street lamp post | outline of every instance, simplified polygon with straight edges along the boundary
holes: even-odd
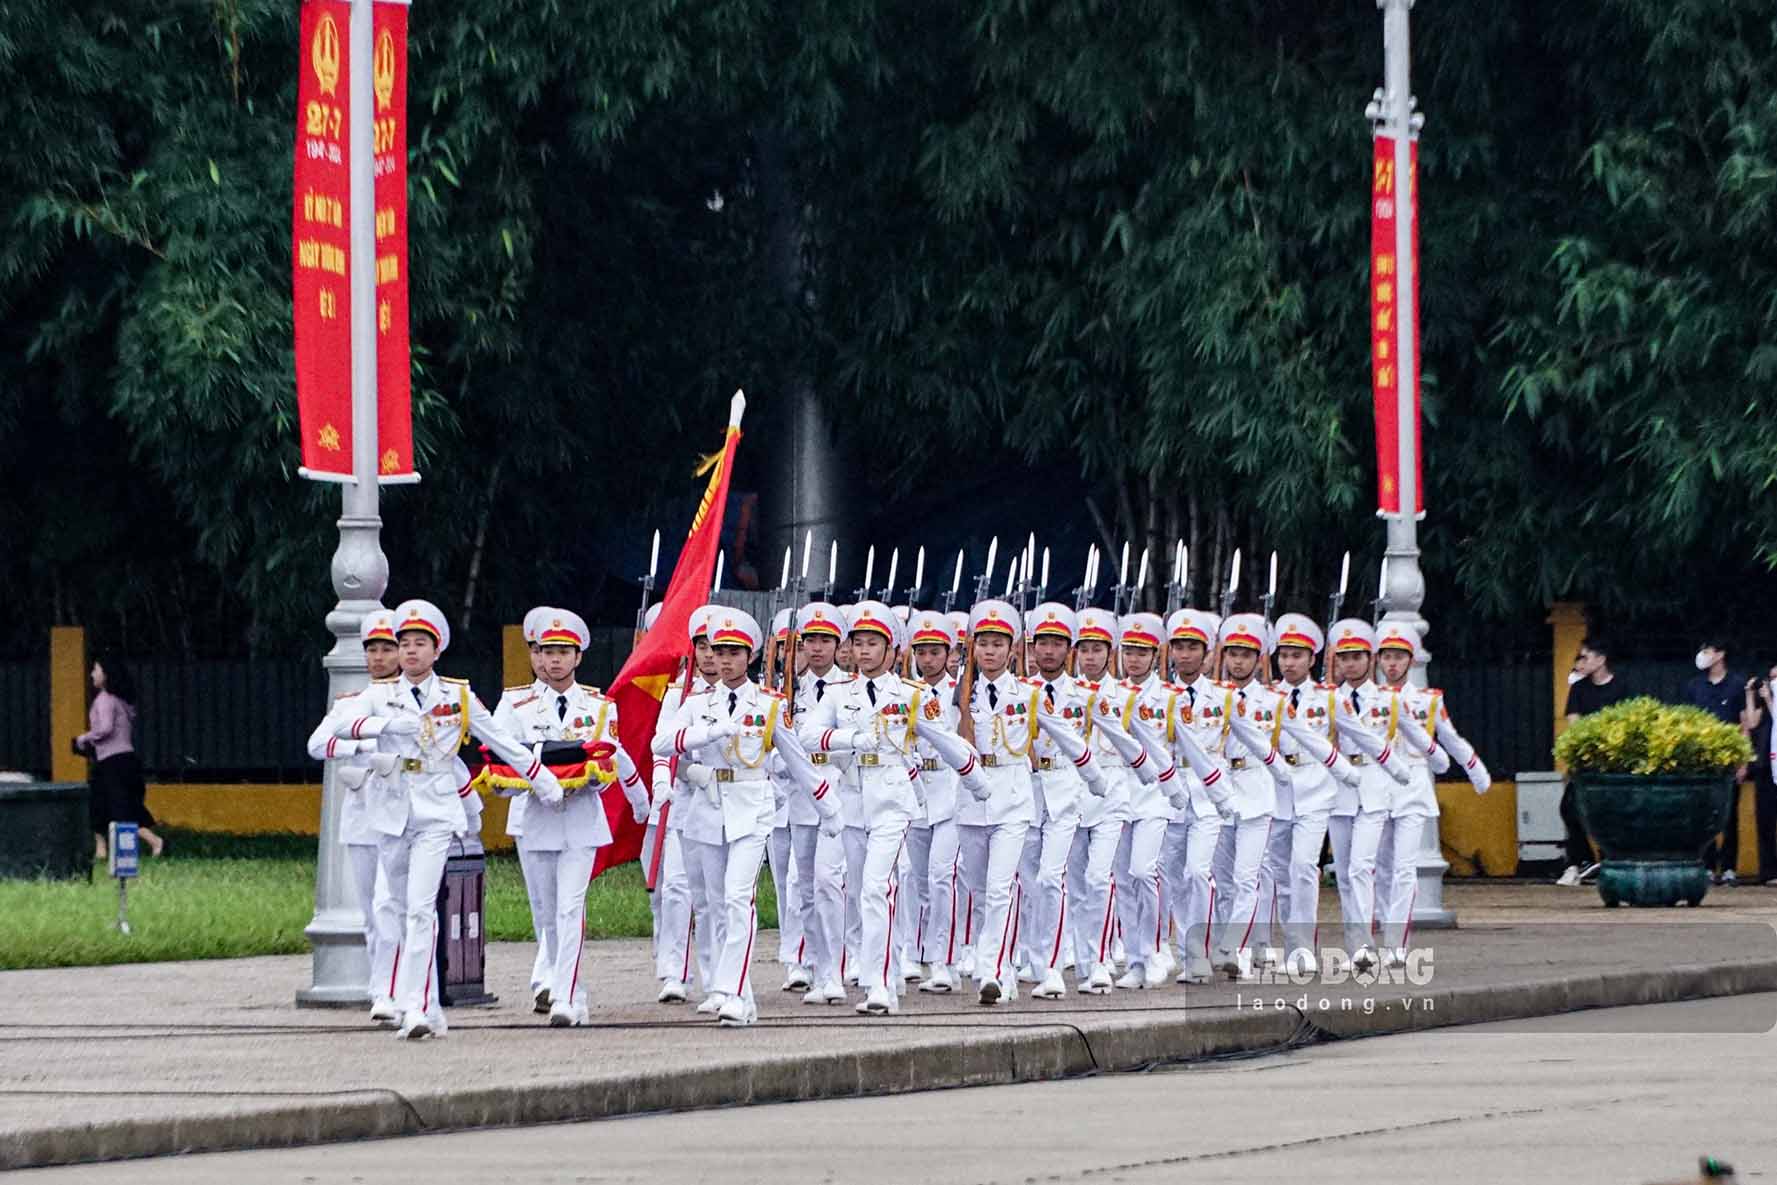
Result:
[[[378,502],[378,449],[372,79],[373,69],[372,0],[352,0],[348,41],[351,342],[353,480],[343,485],[339,544],[331,563],[332,584],[340,600],[325,620],[336,641],[322,662],[329,676],[328,700],[366,687],[369,674],[358,630],[364,614],[379,607],[388,581],[388,562],[381,548]],[[362,910],[371,904],[356,902],[338,835],[341,788],[331,761],[324,766],[321,825],[318,843],[314,917],[304,931],[312,946],[312,984],[296,993],[297,1006],[340,1007],[368,1005],[367,983],[369,976]]]
[[[1384,19],[1385,86],[1367,110],[1378,134],[1392,137],[1397,198],[1394,251],[1399,310],[1395,321],[1397,380],[1398,513],[1386,516],[1387,584],[1381,591],[1386,607],[1384,620],[1411,624],[1423,640],[1430,627],[1421,614],[1425,593],[1417,542],[1417,508],[1419,504],[1417,321],[1418,317],[1414,239],[1418,203],[1417,180],[1413,165],[1413,147],[1424,121],[1416,111],[1410,85],[1410,11],[1415,0],[1376,0]],[[1457,918],[1442,901],[1442,881],[1449,864],[1443,859],[1437,817],[1428,819],[1417,860],[1417,888],[1411,921],[1416,928],[1454,927]],[[1422,644],[1410,678],[1423,687],[1430,654]]]

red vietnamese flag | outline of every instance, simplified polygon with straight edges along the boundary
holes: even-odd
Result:
[[[646,779],[654,768],[651,744],[663,703],[682,661],[690,656],[689,621],[693,612],[708,601],[720,544],[723,516],[745,404],[744,393],[737,391],[731,404],[731,416],[723,449],[697,472],[714,467],[665,592],[657,620],[621,668],[606,693],[617,705],[619,713],[619,740]],[[646,825],[635,822],[620,786],[612,785],[604,791],[604,806],[614,842],[599,849],[592,874],[595,878],[609,868],[639,858]]]

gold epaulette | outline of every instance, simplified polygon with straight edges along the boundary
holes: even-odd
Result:
[[[761,687],[760,690],[762,694],[768,697],[779,700],[784,700],[788,697],[782,692],[775,689]]]
[[[443,676],[438,676],[441,682],[449,683],[459,685],[466,685],[469,681],[463,678],[458,678]]]
[[[528,683],[526,684],[506,687],[502,690],[506,693],[521,692],[529,688],[533,685]]]
[[[1313,685],[1316,690],[1327,691],[1338,691],[1338,685],[1330,683],[1317,682]]]
[[[395,682],[399,679],[400,675],[393,675],[385,677],[372,679],[371,682],[374,684],[386,684]]]
[[[601,699],[606,698],[597,686],[585,684],[575,684],[579,689]]]

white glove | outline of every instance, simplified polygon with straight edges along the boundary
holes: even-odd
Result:
[[[851,749],[852,753],[865,754],[879,752],[883,747],[881,738],[873,733],[860,729],[852,731],[851,742]]]
[[[387,718],[379,735],[399,736],[406,735],[417,735],[420,731],[420,721],[415,717],[403,715]]]
[[[717,741],[727,739],[737,734],[742,730],[741,725],[732,718],[721,718],[708,726],[706,732],[711,741]]]
[[[1342,769],[1338,770],[1340,779],[1346,786],[1354,787],[1360,786],[1362,779],[1362,772],[1357,767],[1350,765],[1348,761]]]
[[[1095,781],[1087,781],[1087,788],[1093,795],[1101,798],[1107,795],[1109,788],[1109,784],[1108,780],[1101,777]]]
[[[388,776],[394,772],[400,760],[397,754],[379,752],[370,756],[370,768],[379,776],[384,777]]]
[[[359,791],[367,781],[370,771],[368,767],[355,764],[342,764],[336,770],[336,776],[340,785],[350,791]]]
[[[1218,814],[1225,825],[1232,825],[1239,822],[1239,814],[1231,801],[1225,799],[1214,804]]]
[[[822,816],[819,824],[820,834],[831,838],[840,836],[844,828],[842,814],[837,810],[829,814]]]
[[[1183,789],[1174,789],[1168,796],[1168,800],[1175,810],[1183,810],[1187,805],[1189,801],[1188,793]]]
[[[972,795],[977,801],[984,802],[988,801],[992,795],[992,784],[985,779],[976,774],[972,780],[965,782]]]
[[[654,801],[663,801],[669,798],[673,792],[673,785],[670,767],[665,765],[656,765],[653,770],[652,791]]]
[[[713,781],[713,773],[710,767],[694,762],[682,761],[679,768],[681,779],[693,787],[701,789],[710,786]]]
[[[541,801],[547,805],[554,806],[562,802],[564,795],[563,787],[552,771],[544,766],[530,781],[533,791]]]
[[[650,814],[650,804],[639,797],[631,803],[633,821],[639,824],[646,824]]]
[[[1490,789],[1493,783],[1490,773],[1482,763],[1476,762],[1473,768],[1466,771],[1477,795],[1485,795]]]

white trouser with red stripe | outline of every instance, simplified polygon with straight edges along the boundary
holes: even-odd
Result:
[[[1403,947],[1406,943],[1417,886],[1417,866],[1428,817],[1420,814],[1389,817],[1383,829],[1377,857],[1376,915],[1381,924],[1383,945],[1390,948]]]
[[[1145,967],[1158,949],[1164,922],[1159,874],[1160,856],[1168,824],[1165,818],[1136,818],[1127,824],[1120,839],[1115,865],[1116,903],[1129,968]]]
[[[1286,951],[1314,949],[1320,879],[1319,855],[1328,829],[1329,812],[1323,810],[1297,815],[1291,820],[1275,820],[1259,875],[1260,908],[1252,942],[1256,946],[1277,946],[1280,942]]]
[[[1096,964],[1109,964],[1114,927],[1113,914],[1113,868],[1125,825],[1120,819],[1074,829],[1069,853],[1066,879],[1067,917],[1072,929],[1076,976],[1084,984]]]
[[[393,897],[404,904],[405,929],[401,956],[397,958],[393,976],[395,1006],[402,1015],[424,1016],[436,1029],[444,1017],[436,979],[437,895],[454,833],[446,823],[430,823],[415,827],[411,823],[401,836],[383,836],[379,843],[379,856]]]
[[[1206,958],[1211,954],[1210,923],[1216,900],[1217,882],[1213,866],[1224,824],[1219,816],[1199,817],[1193,811],[1185,821],[1168,823],[1165,843],[1162,852],[1161,869],[1169,915],[1181,956],[1188,960]]]
[[[959,852],[960,833],[953,817],[933,824],[924,834],[927,851],[923,857],[928,879],[923,908],[917,931],[917,959],[937,967],[954,965],[962,946],[966,922],[967,896],[960,883]],[[922,834],[919,828],[909,833],[909,844]]]
[[[801,913],[792,906],[797,892],[790,827],[786,825],[773,828],[768,845],[768,861],[773,881],[779,921],[778,961],[785,966],[801,966],[804,956]]]
[[[1218,924],[1213,945],[1218,953],[1226,955],[1248,948],[1259,905],[1258,878],[1272,824],[1270,815],[1263,815],[1221,827],[1211,871],[1219,891],[1217,908],[1213,910]],[[1225,913],[1220,906],[1220,900],[1227,900]]]
[[[893,819],[866,827],[846,827],[843,832],[847,866],[847,885],[856,885],[855,896],[860,926],[857,972],[861,988],[885,987],[899,996],[902,980],[895,961],[894,926],[899,880],[898,865],[909,824],[905,819]]]
[[[533,925],[533,933],[537,946],[529,981],[530,990],[533,995],[546,988],[553,992],[552,982],[558,947],[556,923],[557,890],[554,859],[556,851],[533,851],[524,849],[521,838],[518,854]]]
[[[721,845],[683,840],[688,865],[714,894],[710,906],[717,933],[713,937],[715,968],[708,986],[713,993],[754,1001],[750,969],[757,928],[756,902],[757,882],[768,838],[766,833],[748,835]]]
[[[656,979],[688,983],[692,977],[691,947],[692,909],[679,832],[650,823],[645,832],[640,862],[645,869],[652,866],[655,844],[663,844],[655,888],[648,896],[652,916]]]
[[[845,913],[845,856],[843,843],[839,838],[822,836],[816,824],[791,824],[792,854],[796,867],[793,895],[800,920],[799,931],[802,937],[801,964],[809,968],[816,986],[840,982],[840,955]]]
[[[368,991],[373,1001],[394,998],[393,979],[394,965],[403,937],[403,902],[396,900],[388,889],[386,876],[382,879],[378,893],[379,844],[352,843],[346,845],[347,860],[363,918],[369,969]]]
[[[550,910],[550,961],[542,981],[549,989],[552,1001],[577,1007],[576,994],[580,986],[580,970],[584,933],[585,899],[598,848],[568,845],[558,851],[534,851],[522,853],[528,889],[535,879]],[[534,910],[538,895],[532,896]]]
[[[1025,841],[1019,872],[1022,900],[1019,927],[1021,953],[1039,975],[1062,968],[1066,919],[1065,889],[1068,865],[1078,824],[1078,814],[1059,819],[1051,817],[1039,828],[1032,828]]]
[[[702,989],[706,994],[723,994],[726,990],[719,978],[719,963],[724,941],[726,920],[724,901],[727,845],[694,840],[680,832],[679,841],[686,872],[688,894],[693,914],[692,933]]]
[[[1030,824],[1022,821],[983,825],[959,824],[959,854],[964,882],[981,912],[980,925],[974,932],[975,977],[979,983],[992,979],[1004,985],[1014,972],[1012,965],[1015,920],[1014,883]]]
[[[1361,811],[1354,815],[1334,815],[1328,820],[1345,931],[1346,954],[1351,955],[1370,944],[1370,927],[1375,910],[1377,862],[1379,846],[1388,817],[1386,811]]]
[[[932,840],[932,827],[922,820],[908,825],[901,862],[894,930],[892,940],[897,956],[910,964],[923,962],[921,947],[922,934],[929,901],[929,864]]]

